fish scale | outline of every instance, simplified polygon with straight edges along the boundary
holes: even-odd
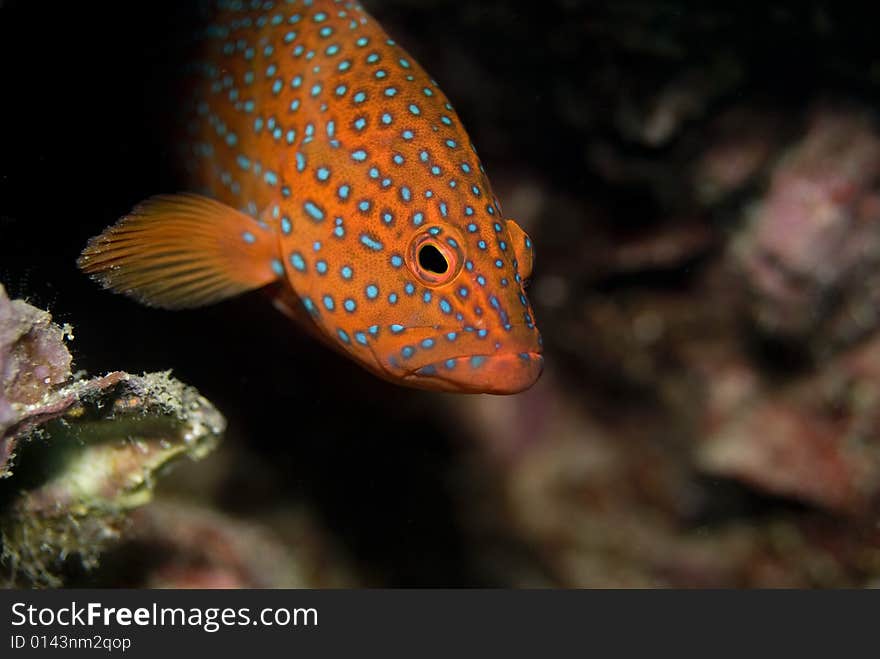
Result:
[[[452,105],[433,79],[355,2],[219,2],[213,21],[203,32],[198,82],[193,87],[187,149],[193,186],[211,199],[179,195],[147,202],[89,243],[79,265],[106,286],[160,307],[194,306],[280,281],[275,304],[307,325],[327,342],[383,378],[421,388],[468,392],[514,393],[531,385],[542,371],[541,342],[524,288],[532,263],[532,241],[514,221],[504,219],[481,162]],[[186,261],[174,254],[175,247],[193,252]],[[198,217],[198,231],[185,218]]]

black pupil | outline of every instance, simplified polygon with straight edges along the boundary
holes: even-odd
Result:
[[[447,272],[448,268],[448,264],[445,258],[438,248],[433,245],[428,244],[423,246],[419,249],[418,260],[422,269],[439,274],[443,274]]]

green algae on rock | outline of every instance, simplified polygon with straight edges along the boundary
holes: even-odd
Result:
[[[197,391],[162,372],[137,377],[120,371],[87,380],[70,373],[70,355],[63,343],[67,331],[52,323],[50,315],[19,300],[10,301],[0,286],[0,476],[6,477],[0,488],[0,560],[8,585],[61,585],[66,560],[77,558],[86,569],[96,564],[99,554],[125,531],[125,513],[151,500],[156,480],[170,463],[184,456],[199,460],[215,447],[226,425],[223,416]]]

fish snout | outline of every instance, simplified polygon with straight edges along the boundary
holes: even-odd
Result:
[[[543,370],[543,356],[536,352],[499,352],[492,354],[467,355],[449,358],[420,367],[407,376],[416,382],[411,382],[416,386],[441,390],[468,393],[513,394],[526,390],[536,382]]]

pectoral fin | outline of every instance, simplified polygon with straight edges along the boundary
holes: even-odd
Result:
[[[518,272],[523,279],[527,279],[531,276],[534,260],[534,252],[532,242],[528,235],[514,220],[507,220],[506,224],[510,235],[513,249],[517,260]]]
[[[268,284],[278,279],[284,271],[278,257],[278,241],[273,230],[240,211],[205,197],[190,194],[156,196],[146,200],[98,236],[92,238],[78,259],[78,267],[106,288],[128,295],[148,305],[173,309],[207,305]]]

